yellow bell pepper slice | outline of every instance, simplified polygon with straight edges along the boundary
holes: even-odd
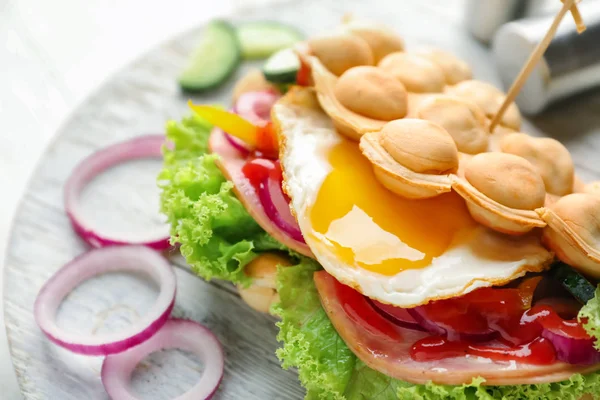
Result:
[[[211,124],[221,129],[229,134],[238,138],[248,145],[253,148],[257,148],[257,136],[259,131],[258,127],[238,115],[219,108],[214,106],[206,105],[194,105],[190,99],[187,104],[195,113],[206,120]]]

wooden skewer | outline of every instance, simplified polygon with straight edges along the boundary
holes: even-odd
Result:
[[[585,29],[583,22],[576,4],[576,0],[563,0],[563,6],[554,19],[542,41],[538,44],[521,70],[509,90],[503,103],[491,122],[490,127],[490,132],[493,132],[495,128],[499,123],[508,106],[513,102],[516,97],[529,76],[548,47],[556,32],[560,23],[568,11],[572,12],[576,22],[579,20]]]
[[[577,31],[580,34],[586,30],[586,27],[579,10],[577,4],[580,0],[577,0],[570,9],[570,12],[575,22]],[[563,2],[564,4],[564,0],[560,0]]]

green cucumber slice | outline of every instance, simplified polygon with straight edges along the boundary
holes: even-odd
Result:
[[[199,92],[211,89],[218,86],[222,83],[234,72],[241,62],[241,50],[234,27],[227,22],[221,20],[217,20],[208,24],[205,28],[201,42],[190,58],[187,66],[181,74],[178,80],[179,84],[184,91],[193,92]]]
[[[281,23],[269,21],[263,21],[261,22],[251,22],[240,25],[237,30],[239,40],[242,50],[242,54],[245,59],[258,59],[265,58],[280,50],[291,46],[295,43],[303,39],[304,35],[296,29],[287,25]]]
[[[296,53],[290,48],[281,50],[271,56],[265,63],[263,67],[263,74],[268,81],[275,83],[295,83],[296,81],[297,74],[301,66],[300,61]]]
[[[570,266],[561,262],[559,262],[554,264],[551,270],[553,277],[561,283],[565,289],[571,293],[577,300],[583,304],[585,304],[594,297],[595,290],[595,286],[591,283],[582,275]]]

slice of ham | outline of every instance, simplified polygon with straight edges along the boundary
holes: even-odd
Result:
[[[393,324],[374,310],[362,294],[340,283],[332,276],[325,271],[315,272],[314,279],[323,306],[334,326],[339,334],[353,353],[370,367],[391,377],[416,384],[424,384],[431,381],[437,384],[457,385],[470,383],[474,377],[484,377],[486,385],[508,385],[556,382],[566,380],[576,373],[589,373],[600,369],[600,365],[582,366],[567,364],[559,361],[549,365],[535,365],[516,362],[500,362],[468,356],[451,358],[428,362],[416,362],[410,356],[410,349],[416,341],[429,335],[425,333],[406,329]]]
[[[278,241],[295,251],[309,257],[314,258],[312,251],[305,243],[301,243],[293,239],[277,227],[266,214],[258,196],[254,188],[248,179],[243,174],[242,169],[246,161],[246,157],[237,150],[230,144],[221,130],[215,129],[211,134],[209,141],[209,150],[213,153],[217,154],[221,157],[217,160],[217,165],[228,180],[232,181],[234,185],[234,190],[238,198],[243,204],[249,213],[254,219],[264,230]]]

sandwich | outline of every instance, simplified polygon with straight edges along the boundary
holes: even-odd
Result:
[[[238,285],[242,297],[254,308],[278,315],[280,348],[277,353],[284,368],[295,367],[308,399],[576,399],[600,397],[600,296],[595,292],[600,273],[600,198],[597,184],[583,184],[575,175],[573,161],[567,149],[555,139],[533,137],[521,131],[521,114],[512,102],[492,133],[489,122],[506,96],[491,84],[473,79],[468,63],[442,50],[405,51],[402,39],[379,25],[349,20],[330,35],[312,38],[295,48],[297,70],[286,94],[255,72],[242,80],[236,88],[234,111],[192,103],[193,116],[167,125],[167,138],[173,143],[165,152],[165,165],[160,177],[162,209],[172,226],[172,239],[195,272],[205,279],[223,279]]]

